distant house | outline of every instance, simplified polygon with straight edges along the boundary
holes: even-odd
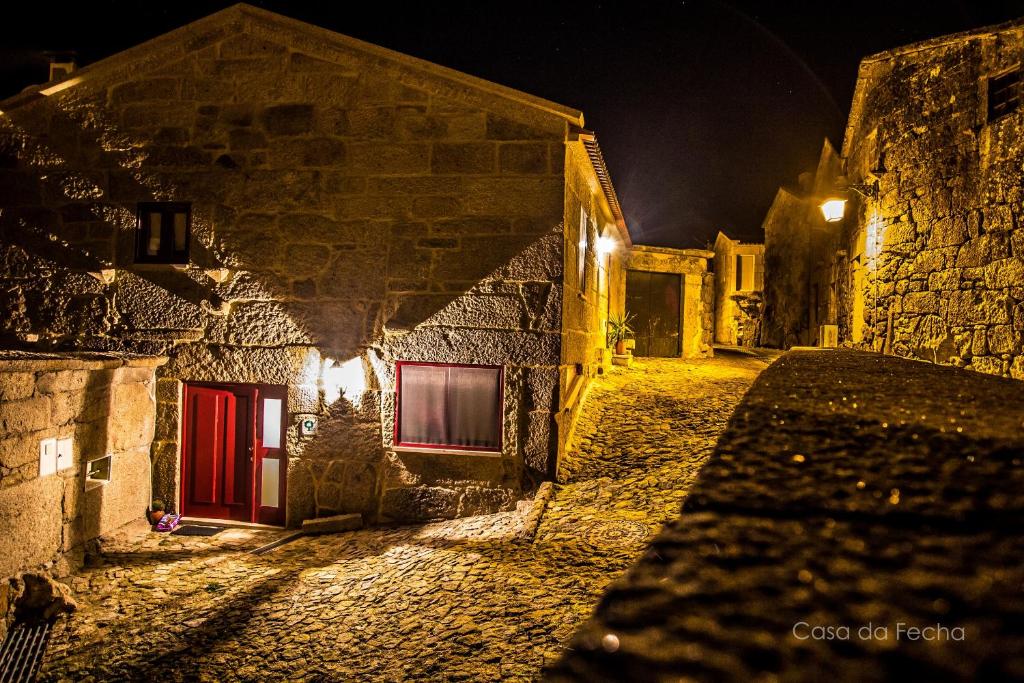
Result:
[[[170,358],[156,370],[155,437],[151,448],[153,493],[189,516],[283,525],[334,513],[359,512],[370,522],[450,517],[510,508],[523,490],[553,474],[573,429],[580,396],[605,359],[605,320],[622,310],[623,258],[631,240],[596,140],[576,110],[256,8],[237,5],[0,103],[0,339],[6,347],[43,351],[108,351]]]
[[[785,348],[797,345],[831,345],[828,332],[837,325],[839,307],[836,277],[846,266],[845,256],[840,253],[837,230],[834,225],[825,221],[820,206],[825,199],[836,196],[836,180],[841,174],[842,161],[830,141],[824,140],[815,170],[801,174],[797,185],[779,188],[763,222],[764,240],[764,284],[760,342],[764,347]]]
[[[764,266],[765,244],[745,243],[730,238],[719,230],[714,246],[715,304],[714,341],[719,344],[753,346],[758,345],[759,327],[761,314],[762,292],[764,288]]]

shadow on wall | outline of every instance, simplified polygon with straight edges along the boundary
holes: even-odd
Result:
[[[459,239],[425,236],[426,224],[394,219],[335,220],[313,201],[304,204],[306,190],[286,187],[285,198],[262,196],[264,173],[195,164],[202,172],[186,172],[162,158],[148,159],[146,150],[153,142],[120,135],[96,105],[70,103],[46,110],[67,129],[64,148],[52,147],[62,140],[40,141],[28,110],[49,102],[6,113],[0,124],[0,203],[0,238],[4,243],[3,279],[23,293],[4,303],[21,313],[2,330],[13,343],[22,334],[42,333],[38,347],[162,351],[173,344],[191,341],[244,346],[316,345],[326,354],[346,359],[358,354],[386,331],[410,331],[486,281],[525,274],[507,267],[520,256],[530,259],[530,247],[558,226],[529,224],[516,233],[488,218],[479,219],[480,230],[495,233]],[[193,207],[191,254],[189,267],[134,265],[136,203],[144,201],[189,201]],[[476,292],[517,299],[543,307],[551,286],[537,281],[517,291],[495,287]],[[530,329],[537,316],[519,316],[495,329]],[[117,268],[111,283],[85,275]],[[459,326],[457,310],[435,324]],[[223,283],[205,271],[228,270]],[[287,185],[289,171],[273,171]],[[472,303],[462,303],[463,310],[472,315]]]
[[[425,357],[444,362],[489,362],[484,356],[511,363],[536,364],[538,345],[557,366],[557,342],[549,332],[560,330],[559,298],[549,281],[561,276],[561,231],[557,225],[480,220],[479,230],[497,234],[438,238],[424,236],[425,224],[396,219],[337,220],[319,202],[308,172],[252,170],[189,154],[194,148],[161,147],[156,140],[122,134],[95,102],[68,97],[41,101],[0,118],[0,206],[0,306],[5,312],[0,341],[10,347],[113,350],[172,356],[160,376],[203,381],[259,381],[291,385],[299,372],[313,391],[301,405],[290,397],[290,412],[321,415],[321,434],[312,441],[289,440],[289,455],[309,454],[315,509],[337,509],[341,485],[337,462],[355,457],[342,480],[362,491],[345,505],[368,505],[381,482],[380,390],[393,381],[386,366],[397,357]],[[189,267],[132,265],[138,201],[190,201],[192,205],[192,246]],[[334,402],[322,394],[323,360],[342,365],[359,357],[372,348],[365,395]]]

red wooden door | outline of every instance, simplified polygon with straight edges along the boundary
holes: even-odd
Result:
[[[285,444],[286,388],[260,385],[186,385],[184,399],[182,478],[182,512],[185,516],[284,525],[287,463]]]
[[[285,506],[287,463],[285,444],[286,391],[284,387],[260,385],[256,390],[256,425],[254,443],[254,461],[256,469],[254,480],[254,499],[255,503],[253,521],[264,524],[285,525]]]
[[[251,458],[248,446],[251,442],[251,399],[250,392],[188,385],[185,389],[185,414],[182,513],[188,516],[251,522],[252,482]]]

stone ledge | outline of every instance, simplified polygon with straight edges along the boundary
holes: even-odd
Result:
[[[308,519],[304,520],[302,524],[302,533],[306,535],[312,535],[338,533],[346,531],[351,531],[359,529],[363,526],[362,516],[357,513],[353,514],[344,514],[327,517]]]
[[[159,367],[168,361],[168,357],[106,352],[43,352],[12,350],[0,350],[0,373],[56,371],[61,370],[86,370],[113,369],[121,367]]]
[[[525,509],[521,526],[515,537],[515,542],[527,544],[533,542],[547,506],[554,494],[554,484],[550,482],[542,482],[532,500],[520,501]]]
[[[1024,614],[1019,527],[1024,518],[1021,455],[1024,450],[1024,383],[878,354],[837,350],[826,353],[789,352],[762,374],[740,404],[684,506],[683,514],[657,537],[642,559],[605,594],[595,616],[575,635],[564,658],[546,673],[549,680],[745,680],[778,679],[890,680],[926,678],[930,680],[1017,679],[1024,676]],[[850,628],[849,637],[799,638],[792,629],[799,624]],[[906,629],[939,626],[964,629],[941,642],[908,636]],[[886,629],[863,637],[857,630],[869,624]]]

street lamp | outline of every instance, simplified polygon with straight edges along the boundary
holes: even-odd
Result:
[[[833,223],[843,220],[847,200],[838,196],[829,196],[819,206],[826,222]],[[855,192],[864,198],[877,199],[878,195],[878,185],[876,180],[866,184],[850,184],[845,182],[845,176],[839,176],[836,190],[841,193]]]
[[[602,256],[609,254],[615,250],[616,246],[616,242],[614,238],[607,236],[602,236],[597,239],[596,249],[599,255]]]
[[[839,198],[828,198],[819,206],[826,222],[832,223],[841,221],[844,217],[845,207],[847,200]]]

